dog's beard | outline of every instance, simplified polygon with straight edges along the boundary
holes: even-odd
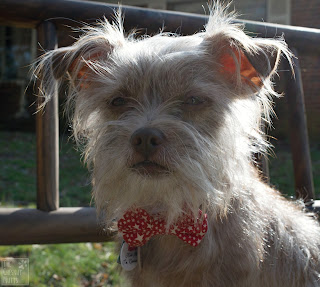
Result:
[[[143,208],[152,213],[160,213],[170,224],[184,213],[191,213],[196,218],[199,214],[199,208],[205,213],[210,206],[211,211],[217,213],[226,199],[226,195],[221,193],[221,183],[217,179],[217,174],[222,172],[214,164],[217,160],[214,155],[215,146],[204,139],[200,134],[194,135],[190,127],[175,125],[171,121],[170,130],[164,132],[170,133],[172,140],[167,142],[158,156],[153,159],[164,168],[156,172],[141,172],[135,168],[132,149],[128,143],[128,139],[127,124],[122,133],[119,124],[113,131],[107,130],[101,138],[95,142],[95,146],[91,153],[95,153],[93,172],[93,194],[98,212],[102,215],[102,219],[106,224],[115,219],[119,219],[129,208]],[[165,125],[162,121],[162,129],[165,130]],[[180,146],[181,138],[185,140]]]
[[[140,207],[145,209],[151,213],[159,213],[166,219],[169,224],[177,219],[182,213],[191,212],[196,218],[200,207],[205,210],[209,200],[208,194],[208,190],[214,191],[215,189],[210,179],[205,176],[203,171],[190,170],[186,166],[169,174],[161,176],[151,176],[141,175],[133,171],[118,165],[111,167],[112,171],[104,174],[100,180],[95,183],[94,188],[94,194],[96,205],[99,211],[103,211],[107,221],[121,217],[126,210],[135,207]]]

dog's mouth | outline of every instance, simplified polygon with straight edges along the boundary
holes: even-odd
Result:
[[[171,172],[167,168],[159,164],[152,161],[146,160],[144,160],[144,161],[136,163],[130,168],[134,171],[137,172],[142,175],[153,176],[167,175]]]

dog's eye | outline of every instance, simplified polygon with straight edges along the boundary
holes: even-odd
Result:
[[[123,97],[116,97],[118,98],[114,98],[111,102],[111,105],[116,107],[125,105],[127,102],[127,100]]]
[[[202,98],[200,98],[195,96],[191,96],[187,98],[184,102],[184,104],[189,105],[199,105],[205,102],[204,101]]]

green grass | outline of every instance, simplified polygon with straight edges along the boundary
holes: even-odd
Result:
[[[118,255],[113,253],[114,243],[83,243],[77,244],[28,245],[20,246],[0,246],[0,257],[29,257],[30,269],[30,286],[61,286],[65,287],[82,286],[121,286],[123,280],[120,275],[116,261]],[[36,199],[36,139],[34,134],[0,131],[0,206],[21,206],[35,207]],[[86,169],[80,161],[80,154],[75,150],[72,141],[67,142],[67,137],[61,137],[60,142],[60,206],[89,206],[91,199],[91,190],[89,182],[89,176]],[[294,190],[293,169],[289,145],[282,142],[274,142],[276,158],[269,157],[271,184],[288,196],[293,196]],[[318,199],[320,194],[320,146],[313,144],[311,148],[311,153],[313,166],[315,189]]]
[[[271,185],[282,192],[286,196],[294,196],[295,194],[294,178],[293,165],[291,155],[290,147],[288,143],[280,141],[273,142],[275,155],[269,157],[269,163],[270,179]],[[315,190],[315,198],[320,200],[320,145],[312,142],[310,149],[312,165],[314,186]]]
[[[44,287],[51,286],[57,287],[98,286],[120,286],[123,279],[119,276],[120,272],[117,262],[117,255],[113,252],[115,243],[82,243],[78,244],[25,245],[13,246],[0,246],[0,257],[29,258],[30,274],[30,286]],[[36,139],[33,133],[9,132],[0,131],[0,207],[14,206],[25,207],[36,207]],[[80,160],[81,155],[76,151],[72,142],[67,140],[67,137],[62,137],[59,142],[60,166],[60,206],[89,206],[91,199],[91,188],[89,182],[89,175]]]
[[[7,246],[0,246],[0,253],[2,257],[29,258],[30,286],[44,287],[53,286],[69,287],[86,286],[120,286],[121,280],[118,269],[117,256],[111,251],[113,248],[113,243],[83,243],[79,244],[65,244],[43,245],[30,245],[6,247]]]
[[[17,133],[1,132],[0,141],[0,157],[1,161],[0,184],[0,201],[5,204],[26,205],[30,203],[35,202],[36,198],[35,187],[35,176],[36,172],[35,161],[35,137],[31,134],[23,134]]]
[[[1,189],[0,202],[8,203],[19,206],[27,206],[36,202],[36,139],[35,134],[31,133],[11,132],[2,132],[0,134],[0,159],[3,164],[1,165],[0,180],[0,191]],[[61,137],[59,144],[59,151],[60,161],[59,165],[60,171],[60,206],[66,207],[71,206],[89,206],[91,198],[89,175],[86,169],[80,161],[80,154],[76,151],[72,142],[67,140],[67,137]]]

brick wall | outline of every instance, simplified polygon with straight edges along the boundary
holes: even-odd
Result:
[[[320,64],[320,55],[316,56],[300,54],[299,57],[303,81],[308,124],[309,135],[311,139],[320,140]],[[291,5],[291,24],[297,26],[302,26],[316,28],[320,29],[320,0],[292,0]]]

